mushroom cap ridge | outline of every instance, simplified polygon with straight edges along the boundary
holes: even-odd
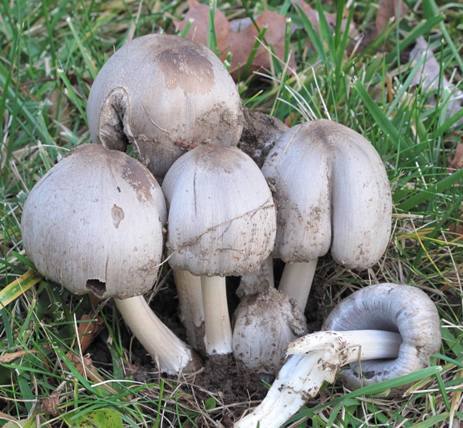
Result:
[[[333,257],[337,262],[351,268],[365,269],[376,263],[383,254],[388,244],[391,226],[392,203],[390,189],[384,165],[371,143],[356,132],[344,126],[328,120],[318,120],[293,127],[283,134],[269,154],[262,170],[273,190],[277,211],[278,226],[274,256],[280,258],[285,262],[308,262],[326,254],[330,249]]]
[[[175,269],[187,270],[195,275],[218,276],[236,275],[256,271],[271,252],[274,244],[276,224],[276,214],[271,192],[263,175],[252,159],[237,148],[212,145],[202,145],[185,154],[176,161],[168,172],[162,186],[169,205],[168,226],[168,236],[169,264]]]
[[[410,373],[428,365],[430,356],[439,350],[441,344],[440,321],[436,306],[428,296],[421,290],[412,286],[387,283],[383,283],[366,287],[355,292],[336,306],[329,315],[321,329],[339,331],[373,329],[399,332],[402,338],[398,358],[390,360],[380,360],[362,361],[360,366],[356,364],[342,371],[343,378],[349,386],[356,388],[366,384],[376,383]]]
[[[156,177],[162,177],[175,160],[186,151],[202,143],[211,143],[223,145],[236,145],[241,134],[243,118],[240,99],[235,83],[219,59],[206,47],[177,36],[152,34],[137,38],[126,44],[112,55],[99,72],[92,86],[87,106],[87,114],[92,141],[100,143],[110,148],[124,150],[127,143],[133,143],[143,161]]]
[[[150,290],[155,282],[163,248],[162,224],[166,217],[165,201],[160,187],[152,175],[141,163],[121,152],[107,149],[100,145],[89,144],[80,146],[54,166],[32,189],[25,203],[21,225],[24,248],[40,273],[55,282],[59,283],[75,294],[84,294],[92,292],[101,298],[111,297],[124,298],[140,295]]]

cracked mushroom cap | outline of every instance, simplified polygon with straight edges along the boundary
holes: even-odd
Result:
[[[296,126],[285,132],[270,152],[262,170],[272,188],[277,208],[277,235],[274,255],[286,262],[308,262],[326,254],[330,250],[335,261],[350,268],[366,269],[376,263],[385,251],[390,237],[392,204],[389,184],[384,165],[371,143],[356,132],[344,126],[328,120],[318,120]]]
[[[92,85],[87,106],[87,113],[92,141],[113,149],[125,150],[127,142],[134,144],[142,160],[156,177],[162,177],[174,161],[186,151],[202,143],[212,143],[227,146],[237,145],[242,129],[242,116],[239,94],[231,77],[219,59],[207,48],[177,36],[153,34],[134,39],[113,54],[100,71]]]
[[[168,236],[169,264],[175,269],[187,270],[195,275],[216,276],[239,275],[243,273],[256,271],[273,250],[276,224],[275,208],[270,190],[263,175],[251,158],[236,148],[213,145],[202,145],[185,154],[176,161],[168,172],[163,183],[163,189],[169,205],[168,224]]]
[[[163,242],[162,225],[166,216],[165,200],[160,187],[150,172],[140,163],[124,153],[107,149],[100,145],[89,144],[79,147],[53,167],[34,187],[27,198],[23,212],[21,226],[25,251],[41,274],[76,294],[84,294],[91,292],[101,298],[111,297],[124,298],[140,295],[150,290],[156,279],[162,254]]]
[[[397,332],[401,335],[402,341],[397,359],[388,360],[375,360],[363,361],[359,364],[352,365],[342,372],[344,381],[352,388],[357,388],[363,385],[375,383],[402,376],[427,366],[429,362],[429,357],[438,351],[441,344],[440,321],[436,307],[430,298],[421,290],[413,286],[384,283],[366,287],[355,292],[336,306],[325,321],[322,329],[339,331],[356,330],[383,330]]]

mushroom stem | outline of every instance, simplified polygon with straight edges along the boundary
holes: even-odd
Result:
[[[114,299],[117,307],[127,325],[143,346],[156,362],[161,372],[173,375],[178,374],[183,371],[188,371],[195,370],[198,361],[196,356],[190,348],[182,341],[168,328],[163,323],[153,312],[143,296],[137,296],[125,299]]]
[[[341,366],[361,360],[395,358],[398,354],[401,341],[400,335],[392,332],[376,330],[357,330],[355,331],[324,331],[311,334],[300,338],[290,344],[287,353],[292,354],[283,366],[262,403],[249,414],[235,424],[233,428],[254,428],[258,426],[269,428],[276,428],[281,426],[302,407],[307,399],[316,396],[324,381],[334,383],[336,372]]]
[[[286,294],[290,299],[294,300],[301,311],[304,312],[310,292],[318,259],[314,259],[308,262],[296,263],[287,263],[284,268],[280,282],[279,289],[282,293]]]
[[[240,299],[246,296],[249,296],[260,293],[266,293],[269,289],[275,289],[273,267],[273,257],[269,256],[263,262],[258,270],[254,272],[241,275],[241,281],[236,293]]]
[[[205,319],[205,332],[204,341],[207,355],[218,354],[228,354],[232,353],[232,333],[230,320],[227,301],[225,277],[213,276],[214,277],[201,276],[201,282],[203,303]]]
[[[189,344],[195,349],[204,350],[204,345],[203,337],[204,335],[204,312],[202,299],[201,282],[201,278],[185,270],[175,270],[173,273],[176,286],[179,303],[179,313],[181,321],[185,327]]]

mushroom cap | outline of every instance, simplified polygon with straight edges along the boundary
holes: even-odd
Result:
[[[233,351],[235,359],[242,362],[247,368],[274,374],[280,369],[285,356],[288,344],[298,337],[307,333],[307,324],[304,316],[297,306],[291,303],[288,297],[272,287],[264,292],[249,296],[243,298],[234,313],[233,342]]]
[[[176,161],[166,175],[163,184],[163,189],[169,205],[168,224],[168,236],[169,264],[175,269],[187,270],[195,275],[216,276],[236,275],[256,271],[273,249],[276,225],[276,214],[271,192],[262,173],[252,159],[237,148],[212,145],[202,145],[185,154]]]
[[[361,365],[353,364],[342,372],[344,381],[351,387],[356,388],[366,384],[371,384],[398,377],[420,369],[428,365],[430,356],[439,350],[441,344],[440,321],[436,307],[430,298],[421,290],[413,286],[386,283],[366,287],[355,292],[336,306],[323,324],[322,330],[346,331],[351,330],[382,330],[398,332],[402,338],[398,358],[390,360],[378,360],[362,361]]]
[[[134,144],[142,160],[156,177],[162,177],[174,161],[186,151],[202,143],[212,143],[227,146],[237,145],[242,129],[242,116],[239,94],[231,77],[219,59],[207,48],[177,36],[153,34],[134,39],[113,54],[100,71],[92,85],[87,106],[87,113],[92,141],[113,149],[124,150],[127,142]]]
[[[140,163],[124,153],[107,149],[100,145],[89,144],[79,147],[53,167],[32,189],[26,201],[23,212],[21,226],[25,251],[41,274],[76,294],[83,294],[91,292],[101,298],[111,297],[124,298],[140,295],[150,290],[156,279],[162,254],[163,242],[162,225],[166,217],[165,201],[160,187],[150,172]]]
[[[377,262],[386,249],[390,237],[392,204],[390,189],[384,165],[371,143],[356,132],[344,126],[328,120],[318,120],[293,127],[283,134],[269,154],[262,170],[271,185],[277,207],[277,235],[274,255],[286,262],[308,262],[326,254],[331,247],[332,257],[339,263],[351,268],[368,268]]]

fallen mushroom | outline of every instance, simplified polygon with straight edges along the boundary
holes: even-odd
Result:
[[[117,306],[128,326],[158,364],[161,371],[171,374],[194,368],[198,363],[190,348],[173,334],[157,317],[151,310],[142,295],[151,289],[156,279],[161,260],[163,245],[162,227],[166,216],[165,200],[161,190],[155,179],[144,166],[124,153],[107,149],[99,145],[83,145],[75,150],[51,169],[32,189],[24,206],[21,227],[25,251],[41,274],[78,295],[92,293],[100,298],[114,297]]]
[[[274,288],[273,267],[272,257],[268,257],[257,272],[243,275],[237,293],[241,300],[233,315],[234,320],[233,327],[233,354],[236,360],[241,362],[249,369],[262,373],[275,374],[280,368],[285,356],[288,344],[298,337],[307,333],[307,324],[304,316],[300,310],[290,301],[288,297]]]
[[[180,37],[169,35],[153,34],[134,39],[113,54],[100,71],[92,85],[87,106],[87,114],[92,141],[113,149],[125,150],[127,143],[133,144],[144,162],[155,176],[161,178],[175,160],[186,151],[204,142],[228,146],[237,145],[242,129],[242,117],[239,94],[231,77],[219,59],[207,48]]]
[[[201,281],[205,322],[205,347],[208,354],[227,354],[232,352],[232,336],[226,294],[225,275],[236,275],[257,270],[260,264],[269,256],[274,244],[276,213],[270,190],[260,170],[250,158],[238,149],[213,145],[202,145],[185,154],[176,161],[168,172],[163,183],[163,189],[170,206],[168,218],[168,237],[169,263],[174,269],[185,270],[201,277]]]
[[[388,244],[390,233],[392,204],[389,184],[383,163],[372,145],[358,133],[344,126],[328,120],[318,120],[293,127],[283,134],[268,156],[262,170],[272,188],[277,207],[277,232],[274,256],[281,258],[286,264],[278,289],[294,299],[303,312],[307,302],[318,258],[324,255],[331,249],[331,254],[335,261],[351,269],[365,269],[376,263],[383,254]]]
[[[298,339],[289,346],[288,351],[289,357],[262,403],[249,414],[235,424],[235,428],[254,428],[259,425],[268,428],[279,427],[300,409],[308,399],[316,396],[323,382],[334,382],[337,371],[346,364],[351,364],[351,367],[343,371],[343,379],[351,386],[357,387],[365,384],[374,383],[402,376],[429,365],[429,357],[440,349],[441,340],[439,316],[436,307],[429,297],[419,289],[411,286],[386,283],[366,287],[354,293],[338,305],[330,314],[323,327],[326,331],[317,332]]]

